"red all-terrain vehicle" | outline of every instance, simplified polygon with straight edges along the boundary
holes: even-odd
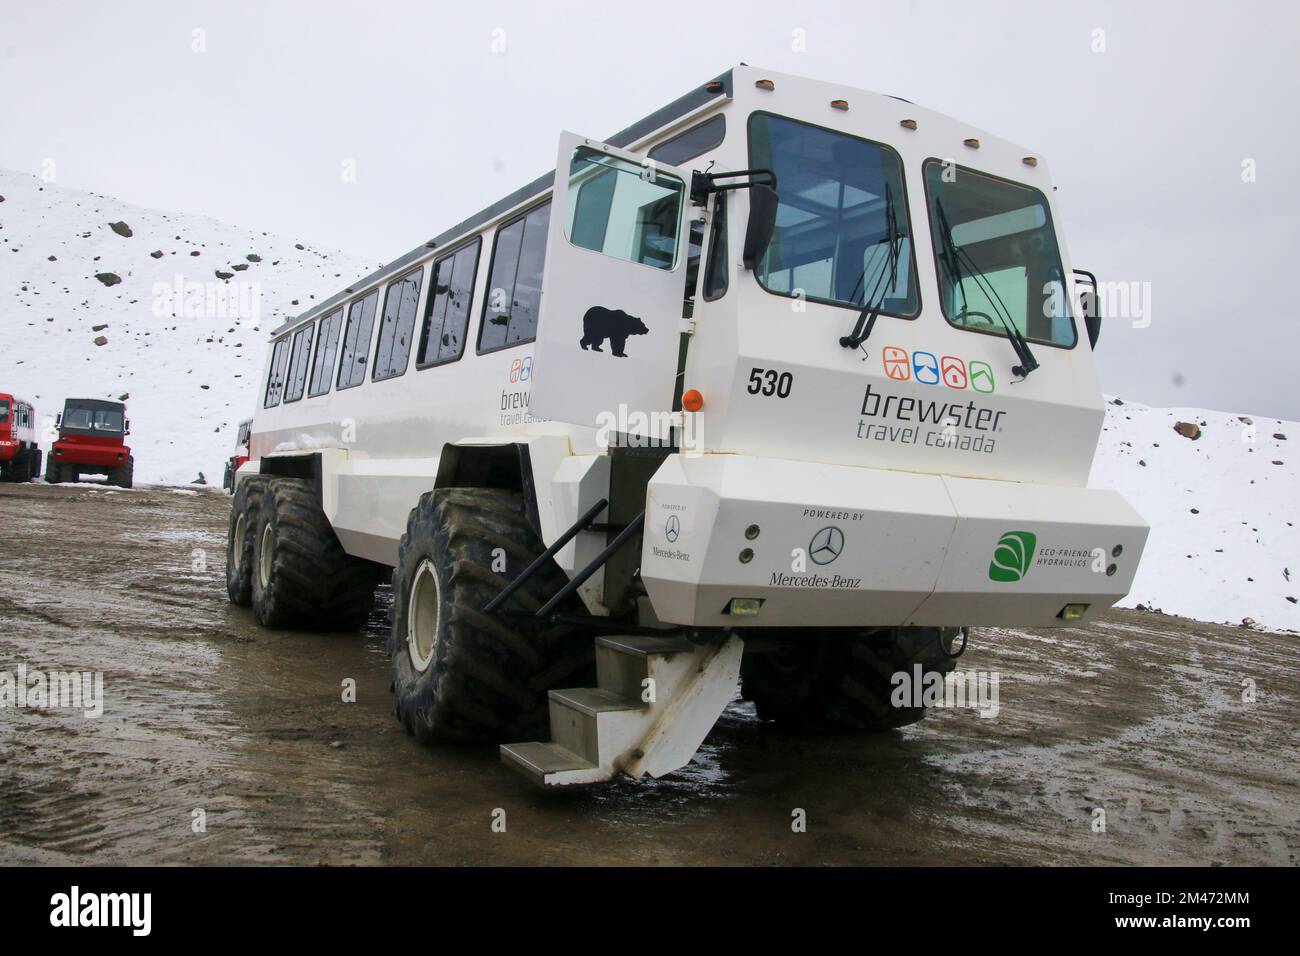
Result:
[[[106,474],[109,483],[128,489],[133,485],[133,458],[123,439],[129,432],[129,422],[125,417],[125,405],[120,402],[92,399],[67,399],[63,412],[56,422],[60,434],[47,459],[46,480],[51,483],[79,481],[82,474]]]
[[[33,405],[6,393],[0,393],[0,481],[25,482],[39,475],[41,467],[41,452],[37,443],[36,430],[36,414]]]
[[[233,493],[235,475],[240,467],[250,459],[249,445],[251,426],[251,419],[239,422],[235,450],[235,454],[226,461],[222,488]]]

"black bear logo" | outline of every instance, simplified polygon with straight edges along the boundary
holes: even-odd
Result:
[[[600,346],[608,338],[610,342],[612,356],[625,357],[624,346],[629,335],[645,335],[649,330],[639,318],[630,315],[623,310],[594,306],[587,310],[583,318],[584,335],[579,343],[583,350],[603,351]]]

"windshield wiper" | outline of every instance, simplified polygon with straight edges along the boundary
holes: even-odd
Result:
[[[945,251],[943,259],[963,299],[963,311],[967,312],[968,304],[962,284],[963,277],[960,262],[963,257],[977,285],[994,306],[995,315],[1006,330],[1009,340],[1021,364],[1012,368],[1013,375],[1023,379],[1039,367],[1028,343],[1011,320],[1009,310],[1001,298],[984,277],[983,271],[964,250],[958,248],[952,236],[950,226],[940,201],[936,199],[935,206],[940,225],[941,239]]]
[[[850,334],[839,339],[840,346],[851,349],[857,349],[869,338],[883,305],[888,291],[896,286],[901,253],[901,237],[898,228],[891,187],[886,183],[885,192],[885,202],[886,236],[875,244],[889,243],[889,250],[871,294],[864,302],[864,306],[858,316],[853,330]],[[863,272],[854,288],[854,294],[866,276],[867,268],[865,264]],[[887,273],[890,277],[889,283],[882,288],[882,282]]]

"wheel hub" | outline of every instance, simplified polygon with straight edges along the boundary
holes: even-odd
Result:
[[[262,534],[259,567],[260,586],[265,589],[269,586],[273,561],[273,545],[274,537],[271,524],[268,522]]]
[[[239,573],[242,569],[242,556],[244,544],[245,528],[245,515],[242,511],[237,515],[233,535],[233,542],[231,559],[235,572]]]
[[[424,672],[433,660],[440,633],[440,586],[436,569],[428,558],[421,561],[413,577],[410,589],[407,619],[407,639],[408,651],[412,665],[419,672]]]

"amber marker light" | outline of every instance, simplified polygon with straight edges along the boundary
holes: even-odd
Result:
[[[689,412],[697,412],[701,410],[704,404],[704,400],[700,391],[696,389],[689,389],[682,395],[682,405],[683,409]]]

